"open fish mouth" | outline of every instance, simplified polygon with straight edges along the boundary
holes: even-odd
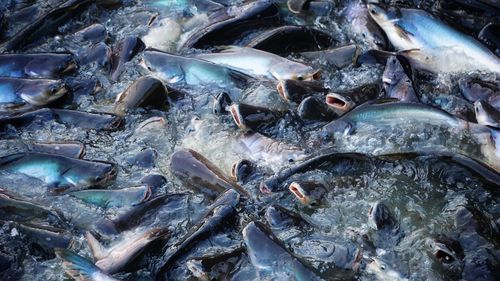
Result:
[[[280,80],[277,85],[276,88],[279,94],[283,99],[288,101],[288,95],[284,85],[285,81],[284,80]]]
[[[325,97],[325,101],[327,105],[338,112],[344,113],[349,111],[353,107],[353,103],[352,102],[347,100],[342,96],[335,93],[330,93]]]
[[[246,128],[246,125],[244,124],[244,120],[242,115],[241,114],[239,109],[239,105],[235,104],[234,104],[229,107],[229,110],[233,119],[235,123],[239,128],[244,129]]]

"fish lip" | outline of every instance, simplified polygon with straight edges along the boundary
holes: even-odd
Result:
[[[240,161],[236,161],[232,163],[231,168],[231,174],[230,172],[231,177],[233,180],[237,180],[237,176],[236,171],[238,165]]]
[[[307,205],[310,203],[310,199],[309,198],[305,193],[303,189],[298,182],[292,182],[289,186],[290,193],[291,191],[299,201],[306,205]]]
[[[230,110],[229,110],[234,121],[239,128],[243,129],[247,128],[246,127],[243,122],[243,117],[240,112],[239,107],[239,105],[235,104],[234,104],[230,106]]]
[[[276,88],[279,94],[284,100],[289,101],[289,100],[286,89],[284,84],[285,82],[284,80],[280,80],[277,84]]]
[[[259,188],[262,193],[265,194],[271,194],[272,192],[272,191],[263,180],[260,184]]]
[[[321,70],[319,69],[315,71],[311,76],[311,80],[319,80],[321,77]]]
[[[72,59],[68,64],[61,72],[61,74],[66,74],[70,73],[74,71],[78,68],[78,64],[77,64],[76,60]]]
[[[339,111],[345,112],[349,111],[351,109],[351,105],[349,101],[345,100],[342,96],[334,93],[330,93],[326,95],[325,100],[326,104],[330,107],[334,109],[341,110]]]

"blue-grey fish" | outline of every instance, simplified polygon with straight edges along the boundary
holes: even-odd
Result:
[[[499,111],[495,108],[486,102],[482,100],[477,100],[474,104],[476,119],[478,123],[479,124],[486,125],[498,128],[500,128],[500,111]]]
[[[74,280],[79,281],[85,280],[88,281],[121,281],[105,273],[99,268],[95,265],[89,260],[77,254],[72,251],[58,248],[55,251],[56,256],[60,258],[63,262],[62,264],[67,274],[71,276]]]
[[[221,65],[223,65],[246,74],[253,77],[264,77],[273,80],[283,80],[287,79],[298,80],[317,80],[320,76],[319,70],[314,69],[311,67],[298,62],[292,61],[274,54],[251,48],[234,46],[228,46],[223,51],[216,53],[206,53],[194,55],[196,58],[206,60]]]
[[[371,16],[385,32],[394,47],[406,57],[418,68],[433,72],[442,73],[450,73],[465,72],[477,70],[500,73],[500,59],[496,56],[486,47],[474,39],[455,30],[446,24],[424,11],[416,9],[392,8],[385,10],[374,4],[369,4],[368,9]]]
[[[6,77],[25,78],[54,78],[71,72],[78,67],[73,55],[66,53],[35,53],[31,54],[0,54],[0,76]]]

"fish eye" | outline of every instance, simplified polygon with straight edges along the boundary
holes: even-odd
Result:
[[[380,268],[381,270],[385,271],[386,268],[385,265],[381,265]]]
[[[152,68],[149,66],[147,66],[147,69],[150,71],[152,71]]]
[[[297,80],[301,81],[304,80],[303,76],[297,76]]]
[[[95,179],[96,182],[99,182],[103,180],[105,178],[102,176],[97,176]]]

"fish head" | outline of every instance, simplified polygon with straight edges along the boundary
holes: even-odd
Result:
[[[352,109],[356,105],[349,96],[337,94],[338,93],[328,93],[325,99],[326,104],[338,115],[342,115],[346,113]]]
[[[324,126],[324,127],[321,133],[321,137],[322,137],[324,141],[326,141],[330,140],[336,136],[334,135],[347,136],[352,134],[356,131],[355,130],[354,126],[349,122],[341,119],[337,119]]]
[[[29,83],[25,83],[17,89],[18,93],[17,94],[24,100],[30,103],[30,104],[38,106],[45,105],[61,97],[70,91],[66,84],[61,80],[55,80],[41,79],[39,80],[33,80]]]
[[[299,63],[289,62],[284,62],[271,66],[270,72],[275,79],[280,80],[292,80],[307,81],[318,80],[321,76],[320,71],[309,66],[304,65]]]
[[[370,4],[367,4],[368,13],[377,24],[382,27],[388,24],[392,21],[396,19],[397,19],[397,14],[394,9],[388,10],[387,11],[381,7],[373,3],[368,3]]]
[[[143,52],[143,57],[139,64],[147,71],[151,73],[156,73],[160,77],[170,83],[176,83],[184,79],[184,72],[181,67],[180,64],[175,61],[175,56],[169,54],[154,50],[147,50]]]
[[[93,179],[92,180],[92,184],[94,185],[101,186],[106,184],[106,183],[115,179],[117,175],[117,170],[116,165],[110,163],[104,162],[99,162],[95,161],[97,162],[95,166],[96,172],[97,172]]]
[[[380,202],[375,202],[370,208],[368,214],[368,224],[373,228],[379,230],[385,227],[385,226],[389,226],[394,224],[394,220],[391,215],[389,210],[384,204]]]

